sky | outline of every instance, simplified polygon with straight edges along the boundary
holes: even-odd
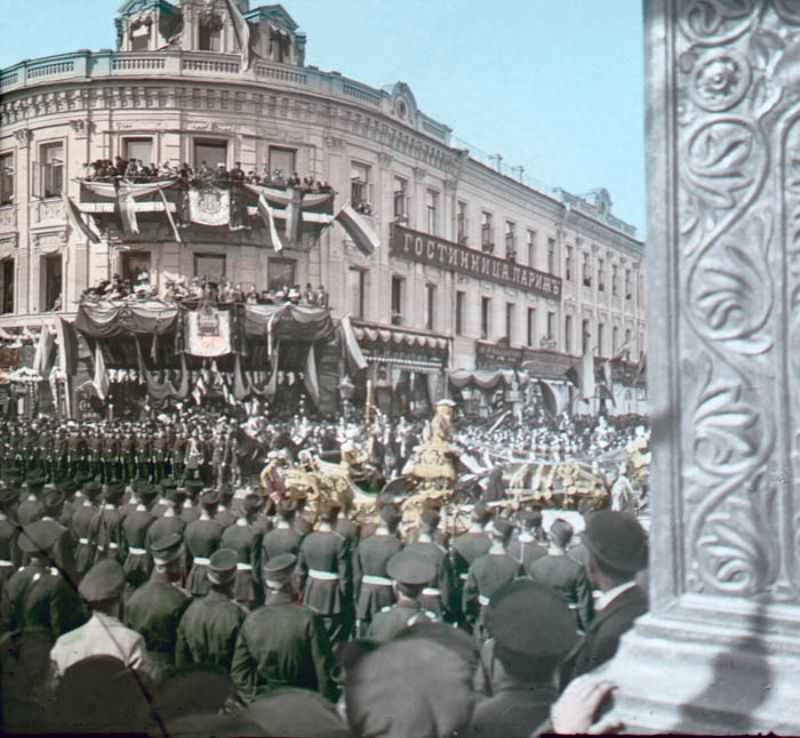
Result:
[[[452,128],[455,137],[488,155],[502,154],[504,164],[524,167],[526,176],[540,186],[559,187],[578,195],[602,186],[610,191],[614,215],[638,227],[638,237],[645,238],[643,21],[641,0],[492,0],[285,0],[282,4],[307,35],[306,63],[378,87],[401,80],[409,85],[421,111]],[[22,60],[82,49],[115,48],[114,18],[123,0],[0,0],[0,69]]]

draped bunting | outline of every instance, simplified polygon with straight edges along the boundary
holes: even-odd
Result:
[[[109,338],[124,334],[154,334],[162,335],[174,332],[179,312],[179,307],[156,300],[144,302],[128,303],[120,305],[107,302],[80,305],[74,326],[77,330],[94,338]]]
[[[135,197],[142,197],[172,186],[177,181],[173,179],[163,180],[152,183],[131,183],[124,179],[120,179],[113,183],[90,180],[81,180],[81,184],[96,195],[114,199],[124,233],[128,236],[139,235],[139,230],[135,202]]]
[[[457,389],[462,389],[466,387],[472,387],[484,390],[491,390],[501,386],[509,386],[513,379],[513,372],[509,370],[505,371],[499,371],[478,370],[471,372],[463,370],[456,370],[450,373],[449,378],[450,384]],[[520,384],[524,384],[526,381],[524,375],[520,377]]]
[[[334,334],[335,326],[327,308],[287,304],[285,305],[246,305],[244,313],[244,327],[246,335],[262,337],[266,334],[271,321],[271,334],[274,340],[285,339],[305,343],[312,343],[330,338]]]

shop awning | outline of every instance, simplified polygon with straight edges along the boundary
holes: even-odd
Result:
[[[459,390],[468,387],[476,388],[484,390],[492,390],[502,386],[510,386],[514,379],[514,372],[510,370],[476,370],[472,371],[462,370],[455,370],[449,373],[449,380],[452,386]],[[525,373],[518,373],[519,384],[523,385],[529,380]]]
[[[448,346],[447,338],[408,332],[392,328],[361,326],[354,326],[354,333],[359,342],[382,343],[390,346],[411,348],[415,347],[441,351],[447,350]]]

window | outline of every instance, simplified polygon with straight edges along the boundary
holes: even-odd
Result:
[[[14,179],[13,156],[12,152],[0,155],[0,206],[9,205],[13,203],[14,195]]]
[[[527,256],[528,258],[527,265],[532,268],[536,268],[536,232],[529,229],[527,232]]]
[[[455,326],[455,331],[456,335],[464,335],[464,325],[466,293],[463,291],[456,291]]]
[[[434,330],[436,321],[436,298],[437,292],[435,284],[428,283],[426,286],[425,321],[426,328],[429,330]]]
[[[487,340],[490,334],[490,318],[491,298],[487,297],[481,297],[481,339]]]
[[[605,331],[605,327],[603,323],[598,323],[597,342],[597,349],[599,357],[605,356],[604,345]]]
[[[584,287],[591,287],[592,281],[592,276],[590,256],[589,252],[583,252],[582,277]]]
[[[566,246],[565,261],[565,279],[568,281],[572,281],[573,277],[573,258],[574,251],[573,246]]]
[[[408,183],[406,179],[398,177],[394,177],[394,191],[393,195],[394,201],[393,213],[396,220],[407,221],[407,187]]]
[[[597,280],[598,284],[597,288],[600,292],[605,290],[605,279],[604,264],[604,260],[602,259],[598,259],[598,268],[597,272],[598,274]]]
[[[645,343],[644,334],[645,333],[640,331],[639,334],[639,352],[641,356],[646,350]]]
[[[554,238],[548,238],[547,257],[547,272],[550,274],[557,274],[556,265],[556,242]]]
[[[467,203],[462,201],[458,201],[457,206],[457,225],[456,229],[457,235],[457,240],[459,244],[465,244],[467,241],[468,224],[467,219]]]
[[[297,168],[296,162],[297,156],[296,150],[292,149],[270,146],[268,150],[268,170],[272,176],[277,176],[279,172],[281,176],[288,179],[296,172]]]
[[[204,13],[199,19],[198,36],[198,49],[202,51],[221,51],[221,32],[223,25],[221,17],[215,14]]]
[[[404,307],[404,284],[405,280],[401,277],[397,276],[393,276],[391,286],[391,323],[394,325],[401,325],[403,321]]]
[[[152,25],[152,19],[148,18],[146,22],[134,23],[130,31],[131,51],[141,51],[148,50],[150,40]]]
[[[618,294],[618,268],[617,264],[612,264],[611,281],[611,286],[612,296],[616,297]]]
[[[363,211],[365,207],[370,206],[371,202],[371,185],[370,180],[371,170],[370,166],[357,163],[352,163],[351,168],[351,204],[356,210]]]
[[[615,357],[619,347],[619,326],[612,326],[612,338],[611,355]]]
[[[505,242],[506,254],[506,258],[512,261],[516,261],[516,242],[515,223],[506,220]]]
[[[348,292],[350,301],[349,310],[354,317],[361,319],[365,317],[366,274],[366,270],[351,267],[348,271]]]
[[[553,340],[555,339],[555,320],[556,316],[554,312],[548,312],[547,321],[547,335],[548,339]]]
[[[432,235],[438,235],[438,212],[439,194],[437,191],[428,189],[426,195],[427,232]]]
[[[224,255],[212,254],[195,254],[194,259],[194,276],[206,278],[211,282],[219,282],[224,280],[226,271],[226,258]]]
[[[505,326],[505,335],[508,340],[509,344],[513,344],[514,340],[514,329],[515,305],[512,303],[506,303]]]
[[[623,344],[626,348],[626,353],[629,357],[631,349],[630,343],[631,345],[631,330],[626,328],[625,333],[625,339]]]
[[[204,164],[212,170],[216,168],[220,162],[227,167],[227,142],[223,141],[216,141],[194,140],[194,168],[198,169]]]
[[[143,164],[148,165],[154,162],[153,153],[153,146],[151,138],[129,138],[124,140],[124,157],[126,160],[135,159],[143,162]]]
[[[61,195],[63,190],[64,166],[64,147],[62,142],[46,144],[41,147],[42,169],[41,189],[44,197],[57,197]]]
[[[144,272],[150,273],[151,267],[151,259],[150,252],[136,251],[122,253],[122,275],[123,279],[132,281],[130,283],[136,283],[140,274]]]
[[[564,333],[564,347],[565,353],[569,354],[572,353],[572,316],[565,316]]]
[[[640,308],[643,303],[643,296],[644,278],[641,272],[638,275],[637,303]]]
[[[41,257],[41,278],[43,305],[45,311],[59,310],[63,309],[62,281],[62,258],[61,254],[56,254]]]
[[[481,244],[483,252],[492,253],[494,250],[494,238],[492,218],[492,214],[483,210],[481,217]]]
[[[536,337],[536,308],[528,308],[527,313],[527,325],[526,342],[527,346],[534,346]]]
[[[0,313],[7,314],[14,312],[14,259],[6,259],[0,262]]]
[[[270,258],[268,262],[268,290],[278,290],[285,287],[290,288],[296,284],[296,261],[288,259]]]
[[[631,300],[632,296],[631,270],[626,268],[624,276],[624,282],[625,300]]]
[[[582,322],[581,349],[581,354],[584,355],[590,352],[590,346],[589,342],[591,337],[590,321],[585,318]]]

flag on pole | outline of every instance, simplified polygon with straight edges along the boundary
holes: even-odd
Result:
[[[74,200],[65,193],[63,196],[65,207],[70,225],[80,230],[83,234],[91,243],[96,244],[101,243],[102,239],[99,231],[91,216],[86,214],[86,220],[84,220],[84,215],[75,203]]]
[[[378,237],[364,218],[354,210],[350,204],[345,204],[336,215],[334,220],[341,225],[347,235],[361,252],[368,256],[372,255],[380,246],[380,241]]]
[[[44,325],[40,332],[32,367],[41,377],[48,377],[53,361],[53,356],[55,345],[52,335],[50,331],[49,325]]]
[[[346,350],[347,357],[357,370],[361,370],[366,369],[368,365],[365,359],[355,336],[349,314],[342,319],[340,323],[344,339],[343,344]]]
[[[582,400],[593,399],[596,391],[596,385],[593,353],[587,352],[582,356],[581,373],[581,381],[580,383]]]
[[[110,384],[103,354],[99,342],[97,342],[95,348],[95,361],[93,385],[101,401],[105,401],[108,396]]]
[[[241,363],[241,356],[239,352],[235,353],[233,380],[233,393],[236,400],[243,401],[250,393],[246,378],[242,370]]]
[[[275,346],[271,359],[272,363],[272,371],[266,390],[267,397],[273,398],[277,391],[278,368],[279,362],[279,355],[280,343],[278,342]]]
[[[272,210],[269,204],[263,194],[259,194],[257,209],[264,220],[270,233],[270,238],[274,249],[278,254],[283,250],[283,245],[277,231]]]
[[[541,394],[543,408],[548,415],[555,417],[558,413],[558,402],[555,394],[552,388],[545,382],[541,380],[536,380]]]
[[[307,357],[304,375],[304,384],[314,404],[318,406],[319,400],[319,384],[316,363],[314,345],[310,343]]]
[[[575,387],[580,387],[580,378],[576,369],[573,365],[563,375],[566,380]]]
[[[165,197],[163,189],[159,189],[159,194],[164,206],[165,212],[170,225],[173,232],[174,238],[177,243],[183,243],[183,240],[172,215],[168,202]]]
[[[245,71],[250,69],[252,62],[252,53],[250,47],[250,30],[248,22],[244,17],[237,3],[233,0],[226,0],[233,27],[240,46],[241,62],[241,70]]]

